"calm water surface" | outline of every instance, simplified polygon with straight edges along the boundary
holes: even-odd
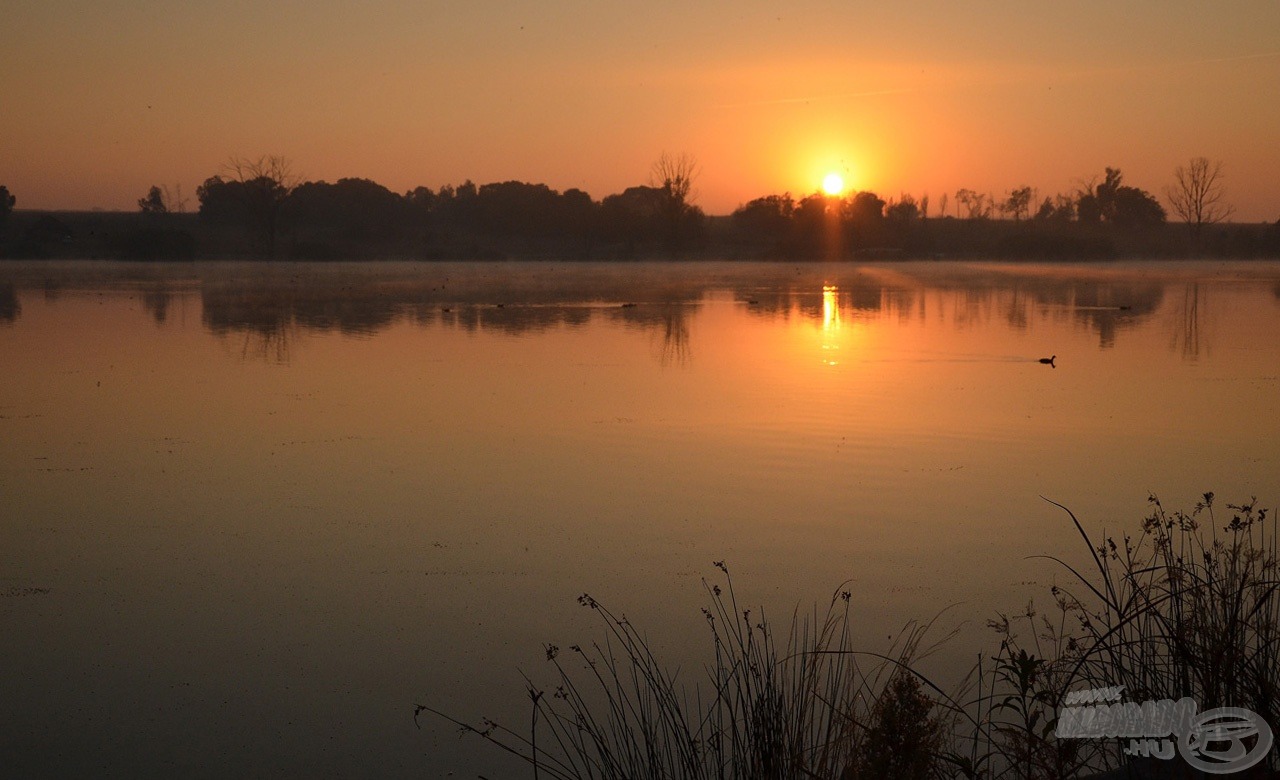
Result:
[[[413,703],[429,703],[468,719],[488,715],[525,723],[520,669],[545,674],[541,642],[585,643],[600,635],[574,598],[586,590],[647,629],[656,649],[693,672],[705,657],[702,580],[726,559],[742,598],[784,616],[849,580],[867,648],[877,648],[907,620],[938,614],[962,629],[937,660],[944,672],[992,645],[981,624],[997,610],[1014,611],[1064,577],[1035,554],[1084,555],[1069,519],[1039,496],[1069,505],[1092,531],[1135,529],[1152,491],[1168,506],[1189,508],[1203,491],[1274,507],[1280,497],[1280,264],[955,265],[225,265],[137,266],[81,264],[0,264],[0,763],[20,776],[112,773],[121,776],[501,774],[510,764],[437,722],[414,728]]]

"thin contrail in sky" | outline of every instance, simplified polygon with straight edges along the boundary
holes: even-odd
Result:
[[[876,96],[908,93],[915,90],[909,89],[890,89],[882,90],[843,94],[754,101],[716,105],[715,108],[730,108],[803,103],[827,101]]]
[[[1280,51],[1273,52],[1250,54],[1226,57],[1195,60],[1191,64],[1216,63],[1260,59],[1275,58],[1280,57]]]

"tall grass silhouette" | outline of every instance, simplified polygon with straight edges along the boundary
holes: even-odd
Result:
[[[716,562],[722,584],[703,581],[711,604],[703,610],[713,651],[704,677],[687,686],[656,657],[639,629],[587,594],[578,601],[599,616],[604,637],[589,646],[545,647],[557,682],[542,688],[525,677],[532,711],[527,735],[490,720],[473,726],[420,703],[414,713],[430,712],[528,762],[536,778],[786,779],[967,778],[1034,780],[1088,776],[1130,763],[1121,740],[1055,738],[1058,716],[1072,691],[1122,687],[1128,701],[1192,698],[1201,708],[1248,707],[1278,731],[1277,695],[1280,690],[1280,587],[1276,518],[1255,503],[1226,504],[1231,520],[1219,520],[1211,492],[1189,513],[1167,512],[1155,496],[1138,533],[1093,540],[1073,513],[1060,504],[1088,547],[1092,569],[1046,555],[1070,575],[1068,585],[1052,587],[1053,607],[1042,613],[1034,604],[988,621],[1000,641],[993,654],[981,653],[969,676],[948,691],[919,672],[917,663],[957,634],[934,630],[934,623],[908,623],[886,654],[857,650],[848,589],[838,587],[825,608],[793,612],[788,632],[779,638],[763,612],[742,607],[724,562]],[[1244,777],[1261,777],[1278,766],[1274,752]]]
[[[428,706],[417,705],[531,763],[536,778],[592,778],[851,778],[879,776],[882,770],[904,778],[927,777],[942,730],[942,722],[932,715],[934,705],[910,670],[911,663],[937,646],[922,647],[931,626],[909,623],[886,654],[861,653],[854,650],[849,590],[837,589],[825,609],[792,613],[789,633],[779,640],[764,613],[740,605],[725,563],[717,561],[724,585],[703,581],[711,602],[704,610],[713,655],[703,679],[687,687],[656,658],[639,629],[587,594],[578,602],[599,615],[605,637],[589,646],[545,647],[558,682],[546,689],[525,678],[532,711],[528,737],[492,720],[470,725]]]

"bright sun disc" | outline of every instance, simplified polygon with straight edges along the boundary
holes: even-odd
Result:
[[[824,177],[822,185],[824,191],[829,195],[838,195],[844,190],[844,182],[842,176],[836,172],[831,172]]]

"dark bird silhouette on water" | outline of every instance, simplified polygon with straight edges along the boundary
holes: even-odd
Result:
[[[1047,364],[1052,367],[1056,368],[1055,359],[1056,361],[1056,354],[1048,358],[1040,358],[1038,362],[1042,364]]]

